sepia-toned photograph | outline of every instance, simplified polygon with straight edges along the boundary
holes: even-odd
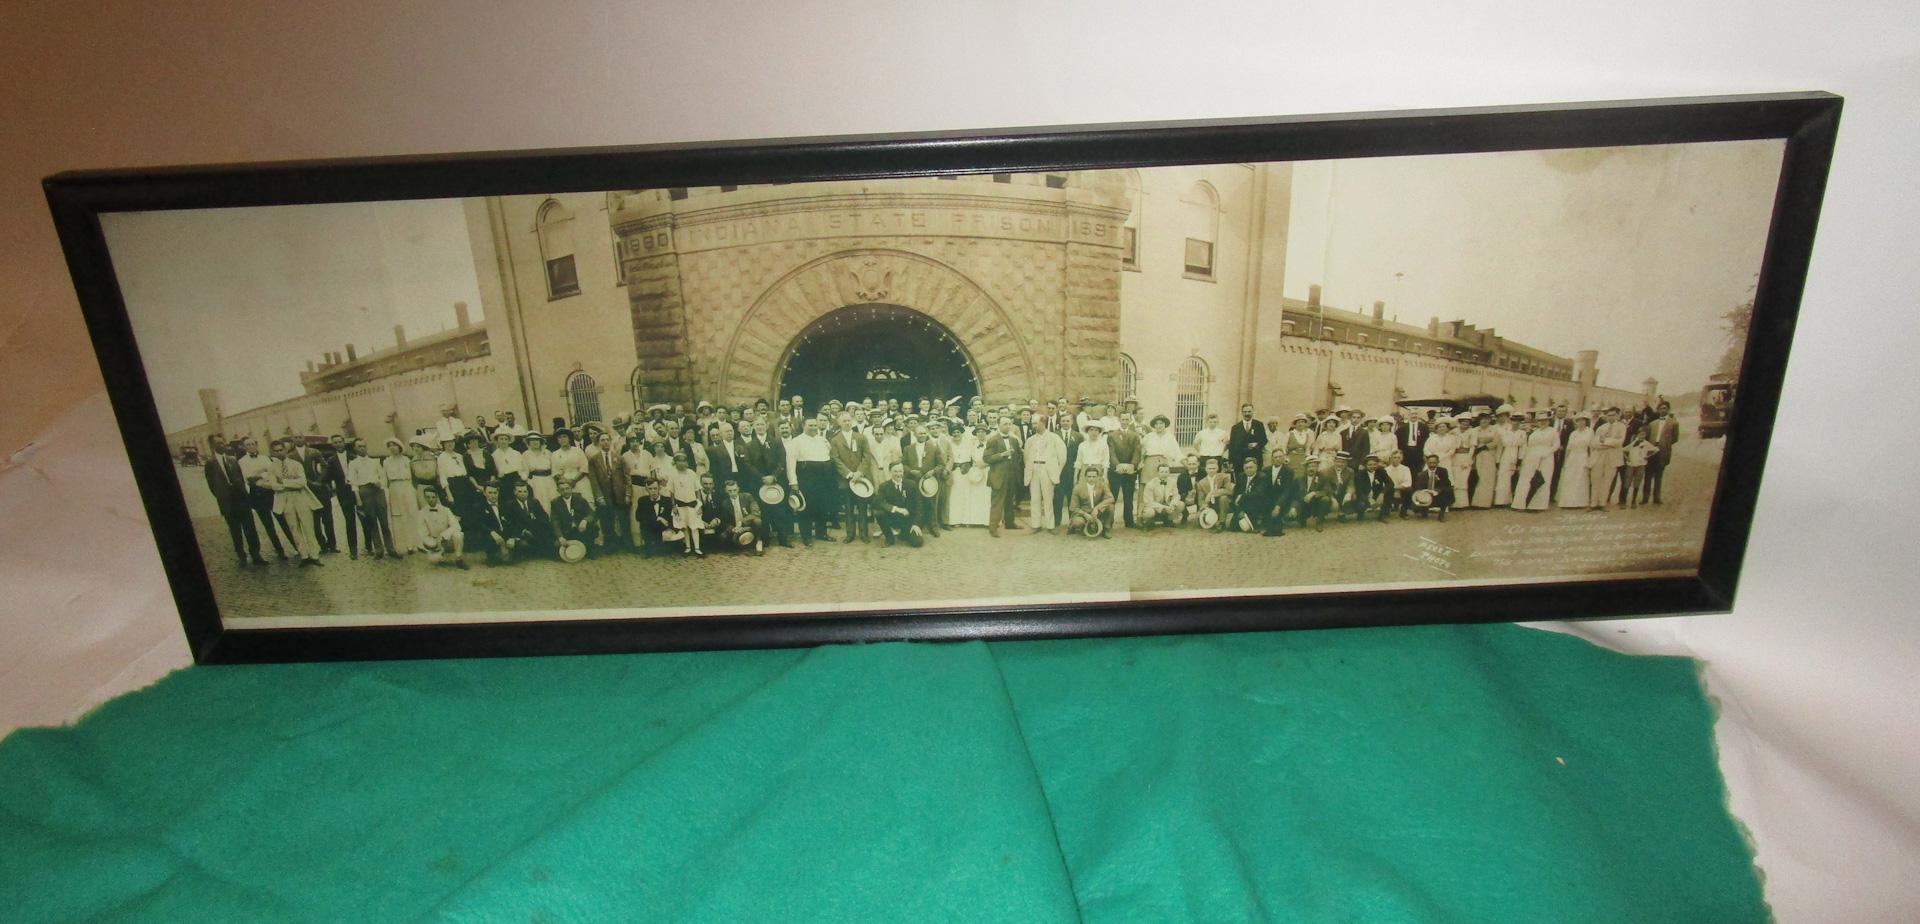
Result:
[[[101,228],[221,616],[228,627],[260,628],[650,617],[766,616],[1189,599],[1693,576],[1701,562],[1786,145],[1778,140],[876,179],[102,214]]]

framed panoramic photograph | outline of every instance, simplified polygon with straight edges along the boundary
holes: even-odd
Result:
[[[45,184],[161,554],[197,658],[216,662],[691,649],[907,639],[996,639],[1711,612],[1732,606],[1841,106],[1837,96],[1806,94],[71,173]]]

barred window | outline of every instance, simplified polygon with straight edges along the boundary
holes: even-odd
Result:
[[[1184,445],[1190,444],[1202,425],[1206,414],[1208,393],[1211,378],[1206,362],[1196,356],[1189,358],[1180,366],[1175,379],[1176,384],[1174,425],[1176,438]]]
[[[1119,396],[1123,399],[1137,394],[1138,378],[1138,370],[1136,362],[1127,354],[1121,353],[1119,357]]]
[[[576,371],[567,379],[565,388],[571,421],[576,426],[589,421],[596,421],[601,419],[598,388],[593,377],[583,371]]]

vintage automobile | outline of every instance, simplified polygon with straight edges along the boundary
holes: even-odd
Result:
[[[1724,436],[1734,405],[1737,382],[1732,376],[1716,374],[1709,377],[1708,383],[1702,389],[1699,417],[1698,434],[1703,439]]]

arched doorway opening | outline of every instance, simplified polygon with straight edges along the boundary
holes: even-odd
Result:
[[[827,313],[805,328],[789,346],[778,380],[778,396],[803,395],[810,409],[830,400],[948,398],[980,394],[979,378],[965,349],[947,328],[921,312],[894,305],[870,304],[846,307]]]

